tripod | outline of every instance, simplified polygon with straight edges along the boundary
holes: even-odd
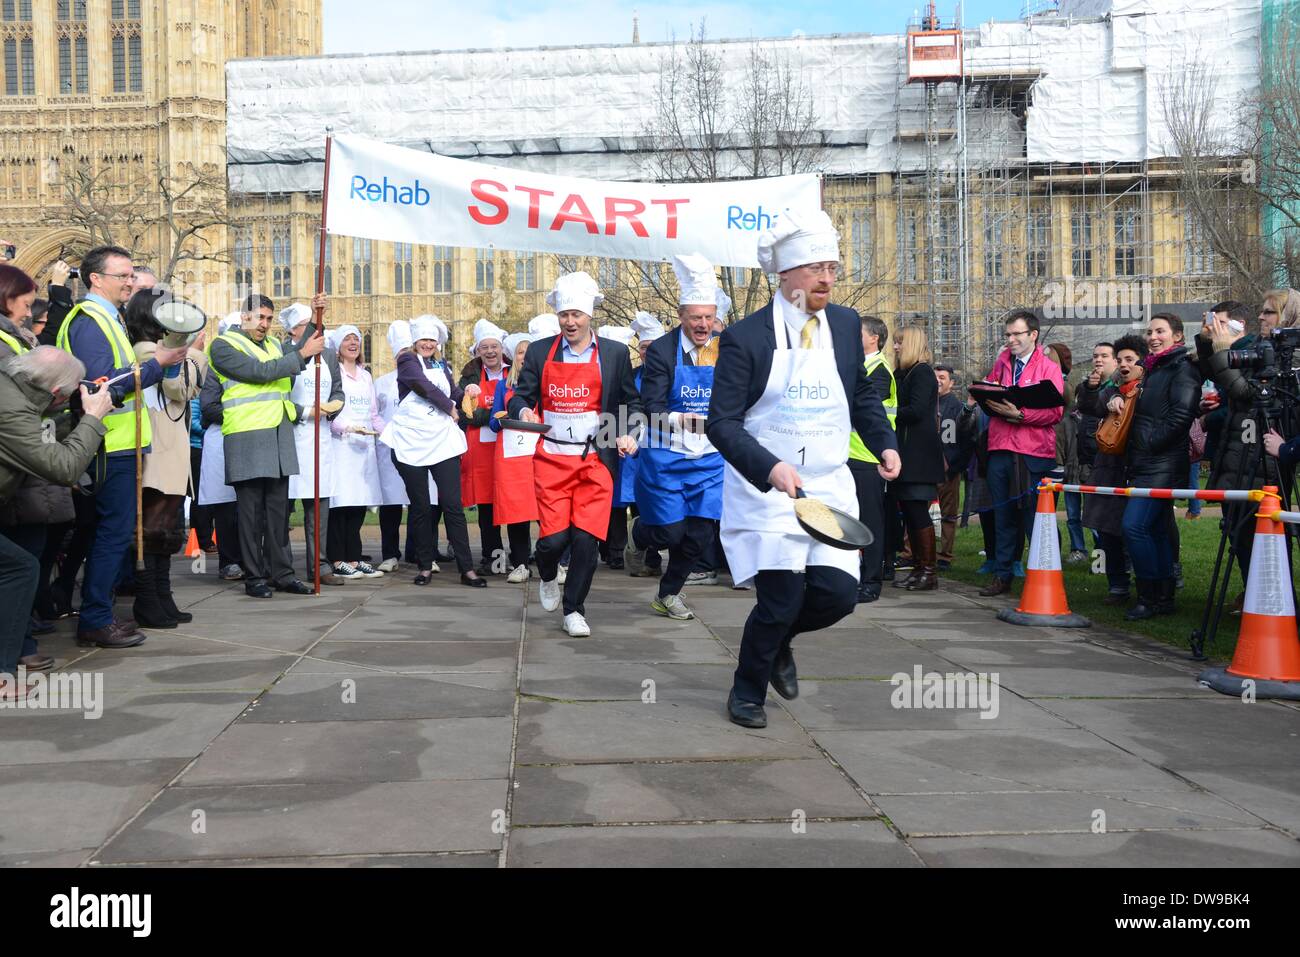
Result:
[[[1230,503],[1224,502],[1218,549],[1200,625],[1190,635],[1191,659],[1198,661],[1207,660],[1204,652],[1206,641],[1214,645],[1234,564],[1239,564],[1237,544],[1247,525],[1255,516],[1255,512],[1241,503],[1231,510],[1235,516],[1229,520]],[[1268,455],[1263,442],[1264,434],[1271,428],[1276,428],[1283,434],[1290,434],[1290,426],[1294,421],[1295,394],[1274,387],[1269,379],[1252,382],[1252,417],[1257,427],[1256,443],[1257,448],[1242,488],[1253,489],[1258,476],[1269,477]],[[1279,493],[1284,511],[1290,509],[1293,478],[1283,473],[1279,462],[1277,466]],[[1289,556],[1293,534],[1289,525],[1286,529]]]

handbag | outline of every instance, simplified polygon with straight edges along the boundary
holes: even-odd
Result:
[[[1119,392],[1125,401],[1119,412],[1109,411],[1097,429],[1095,439],[1100,452],[1110,455],[1123,455],[1125,450],[1129,433],[1135,414],[1138,398],[1140,394],[1139,383],[1134,382],[1126,386],[1121,386]]]
[[[1207,438],[1201,418],[1195,418],[1189,432],[1189,461],[1193,464],[1198,463],[1204,458]]]

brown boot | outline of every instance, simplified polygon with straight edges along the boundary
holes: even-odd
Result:
[[[904,578],[896,578],[893,583],[894,588],[909,589],[923,576],[923,566],[918,554],[917,533],[909,529],[905,531],[909,542],[912,565],[910,573]]]
[[[938,586],[936,571],[936,536],[933,524],[928,524],[913,534],[913,549],[920,574],[914,583],[908,585],[908,590],[919,591],[937,590]]]

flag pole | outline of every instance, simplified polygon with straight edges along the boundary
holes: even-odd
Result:
[[[315,399],[313,423],[314,431],[313,508],[314,540],[316,554],[312,556],[315,594],[319,596],[321,587],[320,568],[320,559],[322,552],[320,537],[320,438],[321,395],[320,391],[322,353],[315,355]],[[316,280],[316,296],[324,292],[324,271],[327,267],[326,258],[327,225],[332,134],[327,128],[325,150],[321,221],[318,245],[318,262]],[[323,335],[324,323],[323,319],[324,309],[318,306],[314,310],[313,323],[317,331]]]

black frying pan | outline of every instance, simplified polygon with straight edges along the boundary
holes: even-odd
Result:
[[[500,418],[498,421],[503,429],[509,429],[524,432],[544,434],[551,430],[550,424],[528,422],[521,420],[506,418]]]
[[[803,530],[818,542],[844,550],[858,550],[870,546],[874,540],[873,534],[866,525],[841,510],[826,506],[839,524],[843,537],[838,539],[824,533],[806,523],[796,514],[796,519]],[[799,488],[796,498],[808,498],[803,490]]]

